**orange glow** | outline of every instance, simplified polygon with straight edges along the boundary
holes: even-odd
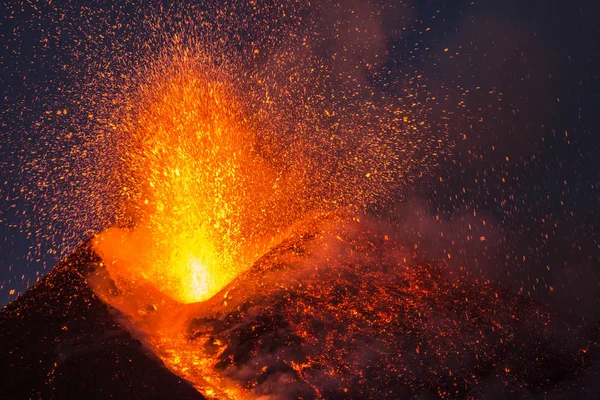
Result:
[[[209,75],[207,64],[189,58],[184,50],[149,71],[128,116],[117,129],[124,137],[120,151],[129,170],[124,173],[122,193],[128,202],[127,217],[134,216],[133,227],[111,228],[97,236],[97,248],[114,278],[120,277],[132,282],[144,280],[175,300],[186,303],[208,299],[226,285],[263,251],[260,243],[268,242],[286,215],[285,209],[278,212],[278,218],[267,217],[283,207],[286,185],[283,176],[274,172],[254,149],[255,136],[248,128],[240,106],[234,99],[230,85]],[[121,225],[131,224],[123,218]]]

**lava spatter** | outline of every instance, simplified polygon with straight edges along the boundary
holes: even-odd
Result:
[[[203,60],[204,64],[179,51],[154,70],[148,72],[150,79],[141,87],[133,113],[116,128],[123,139],[116,146],[123,156],[125,166],[121,176],[123,196],[127,198],[127,218],[134,216],[134,227],[112,228],[98,237],[98,248],[113,273],[129,279],[144,279],[155,284],[159,290],[180,301],[189,302],[207,299],[237,275],[249,258],[260,252],[261,241],[269,238],[280,225],[275,218],[267,219],[275,213],[274,206],[282,209],[277,215],[282,221],[287,217],[282,189],[287,185],[286,177],[279,174],[255,151],[255,138],[232,95],[231,83],[218,80],[217,71],[206,70],[209,60]]]
[[[131,74],[130,92],[114,99],[116,111],[107,121],[106,138],[112,145],[102,147],[118,159],[119,167],[109,170],[110,182],[121,193],[114,226],[98,236],[97,248],[117,280],[119,276],[131,281],[145,280],[177,301],[190,302],[208,299],[280,240],[288,227],[311,212],[324,212],[340,209],[363,210],[381,203],[427,170],[436,161],[427,148],[440,141],[423,135],[419,112],[414,101],[407,108],[402,100],[382,95],[366,94],[352,85],[340,86],[332,68],[318,64],[320,57],[310,55],[292,67],[283,63],[283,57],[301,57],[298,41],[304,48],[311,42],[294,38],[286,53],[274,52],[271,65],[262,70],[253,70],[244,65],[243,54],[186,28],[182,28],[172,37],[166,36],[157,51],[151,51]]]

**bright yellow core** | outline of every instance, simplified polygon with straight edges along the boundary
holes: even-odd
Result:
[[[231,89],[227,83],[209,78],[209,74],[183,54],[172,58],[161,67],[148,71],[148,78],[121,124],[115,127],[124,137],[119,149],[126,166],[122,174],[122,193],[126,203],[122,225],[133,226],[127,229],[111,228],[97,236],[96,247],[112,275],[133,282],[145,282],[178,301],[187,303],[205,300],[216,293],[241,272],[259,251],[256,244],[264,237],[269,237],[278,224],[271,216],[285,213],[285,207],[281,193],[283,186],[280,179],[254,149],[255,138],[248,128],[239,106],[230,95]]]

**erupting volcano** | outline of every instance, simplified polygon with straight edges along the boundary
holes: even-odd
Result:
[[[186,399],[475,398],[568,396],[598,378],[598,324],[554,308],[532,298],[530,291],[550,284],[539,280],[518,289],[486,277],[478,258],[492,259],[487,243],[498,239],[484,218],[467,220],[464,246],[452,236],[442,255],[420,248],[428,229],[416,227],[418,239],[399,228],[407,218],[397,211],[417,182],[433,189],[434,173],[457,145],[483,116],[459,116],[464,99],[452,111],[436,107],[440,101],[455,101],[443,82],[431,89],[422,74],[411,71],[393,79],[393,49],[382,50],[368,41],[385,31],[373,18],[393,20],[400,38],[417,18],[410,6],[397,8],[389,17],[369,5],[347,13],[343,7],[286,2],[243,5],[233,1],[225,7],[155,8],[142,15],[127,36],[118,17],[104,21],[116,37],[98,62],[90,64],[78,88],[65,90],[76,107],[45,114],[63,117],[74,114],[75,131],[49,136],[49,147],[63,148],[65,139],[77,142],[56,167],[66,188],[51,196],[44,173],[63,158],[33,154],[26,168],[33,178],[22,192],[45,193],[39,219],[49,230],[55,229],[56,214],[63,209],[71,229],[64,237],[87,237],[45,277],[0,312],[2,375],[0,398],[157,398]],[[453,261],[454,249],[464,258],[477,245],[476,267]],[[460,135],[452,137],[451,120],[460,120]],[[594,397],[598,388],[577,392]],[[483,157],[467,150],[474,163]],[[73,57],[86,61],[78,48]],[[488,92],[502,102],[502,93]]]

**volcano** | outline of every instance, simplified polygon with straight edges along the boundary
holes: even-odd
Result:
[[[597,334],[598,327],[579,318],[564,315],[484,279],[429,261],[413,247],[395,239],[379,224],[363,218],[321,214],[296,225],[283,240],[209,300],[183,305],[155,291],[141,299],[138,292],[113,280],[89,240],[36,285],[0,312],[2,375],[0,390],[3,398],[147,398],[182,399],[263,397],[280,399],[347,398],[596,398],[600,396]]]

